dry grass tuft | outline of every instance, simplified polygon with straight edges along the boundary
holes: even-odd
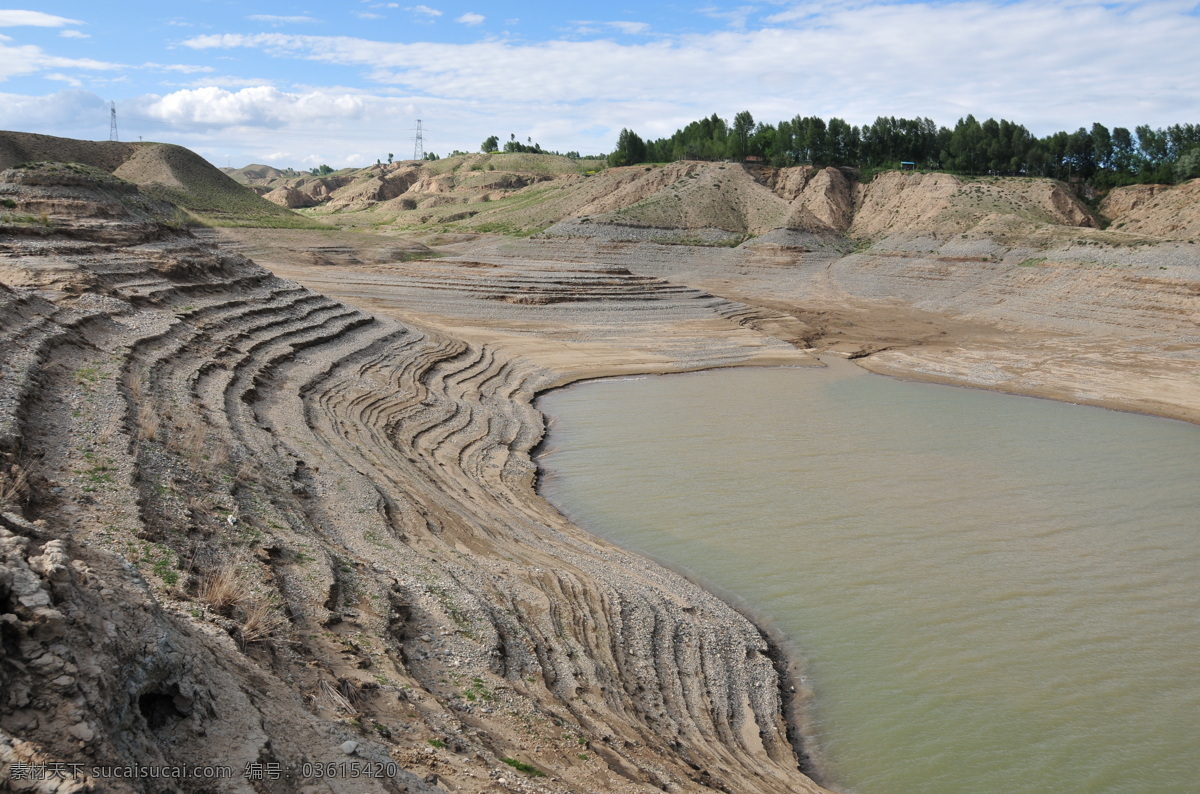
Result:
[[[161,431],[161,421],[159,415],[149,403],[139,402],[137,406],[136,421],[137,436],[140,440],[152,442],[159,439]]]
[[[356,713],[356,710],[349,699],[336,687],[327,681],[322,679],[319,686],[321,693],[331,704],[335,711],[346,713]]]
[[[105,426],[98,434],[96,439],[98,444],[105,445],[112,441],[116,435],[122,428],[122,416],[118,413],[113,413]]]
[[[241,462],[235,474],[235,482],[241,484],[253,483],[259,481],[261,474],[261,470],[256,460],[247,455]]]
[[[0,504],[16,504],[25,500],[28,495],[28,476],[26,470],[18,464],[13,463],[6,472],[0,470]]]
[[[288,620],[268,601],[264,599],[255,599],[243,608],[244,618],[239,632],[244,645],[268,639],[289,624]]]
[[[287,618],[270,598],[255,592],[250,578],[245,569],[228,562],[202,581],[198,593],[199,599],[215,612],[224,616],[239,619],[238,634],[244,646],[274,637],[283,629],[290,625]]]
[[[202,580],[197,596],[215,612],[227,616],[231,614],[234,607],[248,601],[252,596],[249,584],[235,565],[229,564],[218,569],[212,576]]]

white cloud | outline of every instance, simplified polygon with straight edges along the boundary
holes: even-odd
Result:
[[[379,20],[386,18],[384,16],[376,13],[370,12],[355,12],[355,16],[362,19],[375,20]]]
[[[315,23],[321,21],[311,16],[285,16],[260,14],[246,16],[248,20],[264,22],[277,26],[288,24],[294,24]]]
[[[107,138],[109,122],[108,101],[91,92],[75,89],[69,89],[45,96],[28,96],[9,94],[0,94],[0,104],[5,110],[5,129],[36,131],[61,136],[96,139]]]
[[[184,84],[174,84],[182,87],[193,88],[213,87],[227,90],[231,88],[243,88],[269,86],[274,86],[274,81],[268,79],[256,77],[242,77],[226,75],[209,75]]]
[[[1128,127],[1194,121],[1195,91],[1177,76],[1200,73],[1200,18],[1193,13],[1194,0],[1102,5],[1082,0],[959,0],[917,3],[816,0],[810,3],[770,6],[771,22],[750,15],[752,28],[667,36],[636,21],[592,22],[594,40],[489,40],[471,43],[401,42],[268,31],[252,34],[199,35],[182,42],[201,64],[227,59],[213,67],[151,64],[138,67],[59,57],[0,37],[0,80],[30,74],[100,89],[99,79],[126,71],[140,79],[187,81],[186,87],[159,87],[156,94],[118,102],[125,116],[151,119],[144,133],[245,162],[352,164],[347,159],[410,151],[415,118],[423,118],[427,148],[443,154],[454,148],[473,150],[487,134],[529,136],[547,148],[596,152],[609,150],[623,125],[653,139],[714,111],[727,118],[746,108],[759,120],[773,122],[796,115],[840,116],[854,124],[870,123],[877,115],[928,116],[947,127],[968,113],[1014,119],[1040,135],[1099,122]],[[37,97],[0,98],[6,125],[70,135],[80,123],[38,115]],[[255,77],[244,50],[300,61],[277,84]],[[67,90],[57,95],[60,109],[78,101],[80,118],[95,114],[84,92]],[[433,22],[446,15],[431,6],[404,6],[410,22]],[[291,161],[265,160],[282,149],[293,154]],[[107,116],[99,115],[104,127],[83,137],[107,134]],[[382,3],[372,0],[352,8],[375,9]]]
[[[89,35],[74,29],[66,29],[59,32],[59,36],[64,38],[83,39],[91,38]]]
[[[605,23],[608,26],[614,28],[627,35],[641,35],[649,32],[650,27],[647,23],[627,21],[613,21]]]
[[[123,69],[123,65],[90,59],[74,59],[52,55],[33,45],[20,45],[12,46],[0,42],[0,82],[16,76],[35,74],[48,70],[77,69],[100,71]]]
[[[468,12],[463,14],[455,19],[456,22],[470,26],[477,26],[486,20],[484,16],[474,12]]]
[[[613,29],[628,35],[643,35],[649,32],[650,26],[646,23],[641,22],[623,21],[597,22],[588,20],[574,21],[575,27],[570,31],[578,35],[585,35],[598,34],[605,28]]]
[[[196,73],[210,73],[215,71],[215,67],[183,64],[160,64],[152,62],[147,62],[142,64],[142,68],[158,70],[179,72],[187,74]]]
[[[57,16],[37,11],[19,10],[0,10],[0,27],[24,26],[47,27],[61,27],[67,25],[85,24],[81,21]]]
[[[50,73],[43,75],[43,78],[48,80],[64,82],[75,88],[82,87],[83,83],[77,78],[59,73]]]
[[[1179,87],[1178,76],[1200,73],[1200,20],[1178,3],[1108,6],[1086,5],[1073,0],[964,1],[936,4],[827,5],[812,14],[762,29],[685,35],[631,43],[598,40],[521,43],[492,40],[468,44],[386,42],[346,37],[229,34],[194,37],[184,44],[197,49],[253,48],[275,55],[364,69],[375,83],[451,102],[524,102],[530,117],[546,117],[548,104],[565,103],[570,117],[578,120],[589,107],[612,129],[633,125],[641,133],[715,112],[728,116],[746,107],[763,120],[776,121],[797,114],[839,116],[855,124],[870,123],[877,115],[928,116],[947,126],[966,113],[1014,119],[1039,135],[1096,121],[1123,126],[1177,123],[1181,111],[1195,106],[1190,89]],[[617,115],[633,108],[662,108],[653,115]]]
[[[756,6],[740,6],[732,9],[726,10],[715,7],[700,8],[698,12],[712,18],[726,20],[731,28],[738,30],[744,30],[747,26],[751,14],[758,10]]]

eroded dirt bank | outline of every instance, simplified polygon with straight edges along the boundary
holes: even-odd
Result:
[[[170,210],[95,172],[37,168],[7,173],[1,190],[18,205],[0,249],[0,452],[3,456],[0,603],[3,646],[0,760],[14,786],[50,791],[54,782],[13,778],[13,770],[59,762],[85,765],[74,790],[203,791],[818,791],[801,772],[782,709],[786,688],[759,630],[725,604],[676,575],[582,533],[533,495],[529,449],[541,438],[541,418],[529,405],[534,393],[590,368],[564,364],[587,360],[608,371],[810,360],[791,346],[737,325],[763,314],[703,292],[611,269],[587,267],[560,280],[516,278],[502,299],[465,298],[498,309],[555,305],[583,288],[591,322],[512,324],[493,342],[468,329],[452,335],[434,314],[371,313],[277,277],[237,253],[218,249],[172,226]],[[86,776],[91,767],[125,764],[165,767],[226,765],[234,776],[223,780],[99,780]],[[337,762],[399,766],[385,777],[320,777],[311,765]],[[540,361],[522,340],[544,337],[548,355]]]

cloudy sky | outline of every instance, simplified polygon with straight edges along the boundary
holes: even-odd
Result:
[[[0,11],[0,128],[102,140],[109,135],[109,102],[116,101],[120,138],[180,142],[220,165],[256,162],[281,166],[364,165],[393,152],[397,159],[412,157],[418,118],[427,151],[475,150],[487,135],[537,140],[546,149],[608,152],[623,126],[657,138],[701,116],[750,110],[757,120],[773,122],[796,115],[840,116],[853,124],[869,123],[878,115],[927,116],[948,127],[965,114],[1016,120],[1040,135],[1100,122],[1112,127],[1200,122],[1200,2],[1084,2],[1077,0],[848,0],[734,2],[675,0],[555,3],[460,0],[418,3],[359,0],[303,3],[209,0],[184,3],[39,0],[38,4]]]

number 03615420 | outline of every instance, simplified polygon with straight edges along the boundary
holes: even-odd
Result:
[[[305,763],[300,766],[299,771],[301,777],[314,779],[335,778],[389,778],[396,777],[399,773],[399,766],[392,762],[354,762],[320,763]]]

